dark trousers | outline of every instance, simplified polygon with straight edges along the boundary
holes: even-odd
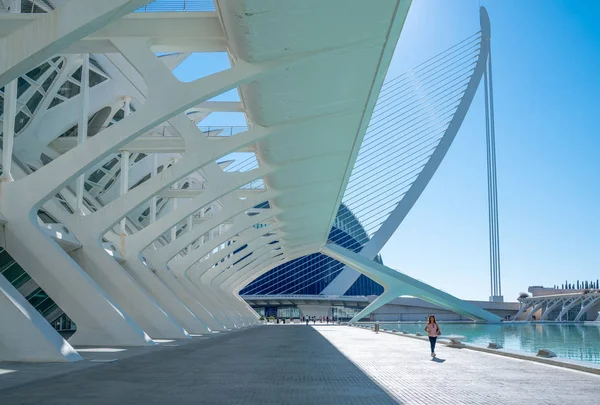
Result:
[[[431,351],[432,353],[435,352],[435,348],[437,337],[433,337],[429,336],[429,340],[431,348]]]

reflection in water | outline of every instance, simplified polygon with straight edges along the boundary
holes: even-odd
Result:
[[[490,342],[499,344],[507,349],[518,350],[533,353],[542,348],[550,350],[556,353],[558,357],[591,362],[600,364],[600,325],[579,324],[463,324],[441,323],[442,334],[457,334],[466,336],[468,343],[485,346]],[[405,330],[411,333],[422,332],[425,323],[416,324],[400,323],[401,324],[385,326],[401,331]]]

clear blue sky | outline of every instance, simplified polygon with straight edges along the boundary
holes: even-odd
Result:
[[[503,292],[507,300],[514,301],[518,293],[535,284],[552,285],[579,279],[595,279],[600,277],[600,180],[600,136],[596,122],[600,114],[600,1],[590,0],[482,0],[481,4],[487,7],[491,19],[496,121],[502,278]],[[462,298],[487,300],[489,293],[489,270],[487,224],[487,194],[483,98],[480,90],[454,143],[435,176],[407,218],[382,252],[386,264]],[[391,79],[479,30],[479,0],[414,0],[388,74]],[[174,72],[182,81],[189,81],[229,67],[225,54],[195,54]],[[242,114],[213,114],[201,125],[244,125]],[[227,92],[219,100],[238,100],[236,92]]]
[[[600,1],[493,0],[481,2],[488,10],[491,19],[496,119],[502,282],[504,298],[512,301],[530,285],[558,285],[565,280],[600,278],[600,159],[600,137],[598,121],[600,114]],[[454,143],[435,176],[407,218],[382,252],[386,264],[462,298],[486,300],[489,295],[489,270],[487,224],[487,195],[483,98],[480,90]],[[414,0],[387,77],[393,77],[475,32],[479,29],[477,0]]]

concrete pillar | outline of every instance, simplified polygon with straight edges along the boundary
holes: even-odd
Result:
[[[129,260],[122,265],[129,273],[159,304],[163,308],[170,314],[190,333],[196,334],[209,333],[210,330],[203,321],[182,302],[165,283],[154,274],[152,270],[145,266],[139,261],[133,261]]]
[[[22,196],[4,196],[2,203],[3,214],[12,219],[5,226],[5,234],[9,253],[37,283],[77,325],[77,331],[69,340],[70,344],[131,346],[150,345],[155,344],[136,322],[125,313],[76,262],[72,260],[64,250],[40,230],[37,223],[33,223],[31,218],[19,214],[17,208],[23,205]]]
[[[166,268],[156,272],[157,275],[186,306],[211,330],[223,330],[223,325],[215,319],[215,317],[181,284],[179,278],[174,275]]]
[[[192,230],[193,226],[193,215],[191,215],[188,217],[187,226],[187,231],[189,234]],[[187,248],[187,254],[190,254],[192,250],[192,244],[190,243]]]
[[[0,276],[0,324],[5,326],[0,335],[0,361],[62,362],[72,362],[82,360],[79,354],[52,327],[3,276]]]
[[[177,237],[177,224],[170,229],[171,242],[175,241]],[[173,211],[177,210],[178,203],[178,199],[177,198],[173,198]],[[178,187],[178,182],[175,182],[172,187],[173,189],[177,189]]]
[[[78,146],[84,144],[88,134],[89,106],[89,54],[84,54],[83,57],[81,81],[81,91],[80,95],[81,99],[81,112],[78,127],[78,137],[77,141]],[[83,199],[85,178],[85,174],[83,174],[78,177],[76,185],[76,213],[80,215],[84,215],[83,204]]]
[[[129,179],[129,162],[130,152],[123,150],[121,153],[121,157],[120,164],[121,162],[120,185],[120,195],[123,196],[128,192],[129,186],[128,177]],[[120,220],[120,232],[122,236],[126,236],[126,226],[127,218],[126,216]]]
[[[124,195],[128,192],[129,188],[129,170],[130,164],[129,159],[130,155],[129,151],[123,150],[121,152],[120,169],[120,196]],[[128,117],[131,113],[130,105],[131,99],[127,96],[124,101],[124,118]],[[120,223],[120,227],[121,235],[126,235],[126,227],[127,217],[124,217]]]
[[[13,151],[15,120],[17,112],[17,88],[18,80],[13,80],[4,86],[4,100],[3,123],[3,169],[0,181],[5,182],[11,182],[14,180],[11,173],[12,169],[12,155]],[[11,0],[9,13],[21,13],[21,0]]]
[[[151,198],[150,207],[150,223],[154,223],[156,221],[157,209],[157,198],[158,197],[154,196]],[[153,164],[152,168],[151,177],[153,178],[157,175],[158,159],[158,154],[154,152],[153,157]]]
[[[189,335],[181,324],[164,309],[160,305],[148,292],[144,290],[132,276],[113,258],[106,253],[98,241],[93,238],[80,240],[84,244],[83,248],[74,251],[71,256],[102,288],[121,308],[139,324],[144,331],[153,338],[186,339]]]

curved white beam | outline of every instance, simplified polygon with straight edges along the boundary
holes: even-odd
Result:
[[[362,319],[375,310],[401,295],[410,295],[438,305],[470,318],[484,320],[490,322],[501,322],[499,317],[472,304],[466,302],[397,271],[373,261],[359,254],[350,251],[334,244],[327,244],[321,249],[322,253],[355,269],[378,283],[384,287],[384,293],[353,318],[350,322],[354,323]]]
[[[100,2],[96,0],[79,0],[70,2],[65,6],[44,15],[0,39],[0,87],[4,87],[9,82],[16,79],[22,74],[38,66],[73,43],[90,34],[109,23],[118,19],[149,3],[152,0],[104,0]]]

